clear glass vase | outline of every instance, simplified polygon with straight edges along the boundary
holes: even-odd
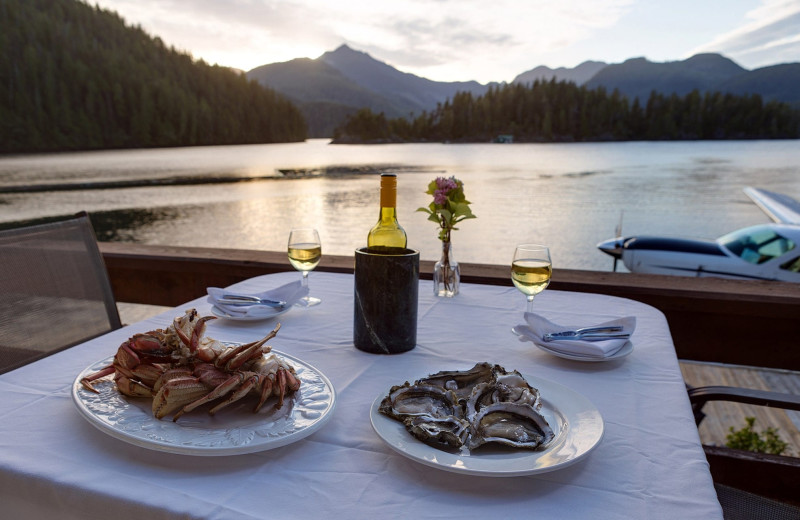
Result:
[[[458,294],[460,282],[460,268],[452,253],[452,246],[450,241],[442,241],[442,255],[439,261],[435,264],[433,276],[434,288],[434,294],[439,297],[453,297]]]

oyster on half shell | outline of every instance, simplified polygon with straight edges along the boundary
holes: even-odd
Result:
[[[488,443],[497,443],[515,448],[540,449],[554,439],[554,432],[540,413],[541,403],[539,391],[530,385],[518,371],[507,372],[503,367],[483,362],[466,371],[442,371],[414,382],[392,387],[379,406],[380,412],[401,422],[414,437],[433,446],[448,449],[472,450]]]
[[[453,416],[437,417],[427,415],[407,417],[404,422],[407,429],[413,436],[426,443],[435,447],[444,447],[458,449],[466,445],[470,432],[470,423],[465,420]]]
[[[450,416],[463,417],[462,407],[458,403],[455,393],[441,387],[416,383],[412,385],[407,382],[403,385],[396,386],[391,389],[389,394],[380,404],[379,411],[402,422],[408,417],[417,416],[445,417]]]
[[[525,404],[505,402],[498,402],[484,407],[476,414],[470,423],[473,428],[469,440],[469,450],[474,449],[484,444],[493,442],[511,446],[515,448],[534,449],[547,444],[554,438],[554,433],[543,416],[530,406]]]
[[[419,380],[415,384],[431,385],[440,387],[454,391],[459,399],[465,399],[469,397],[474,387],[479,384],[486,382],[490,382],[496,380],[495,371],[498,366],[484,362],[476,364],[472,369],[461,371],[442,371]]]

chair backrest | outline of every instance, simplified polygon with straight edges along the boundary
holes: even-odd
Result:
[[[122,326],[104,263],[88,216],[85,212],[67,220],[0,231],[0,373],[8,371]]]

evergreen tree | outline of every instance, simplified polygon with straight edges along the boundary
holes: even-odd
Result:
[[[298,109],[285,98],[228,68],[209,65],[165,45],[159,38],[152,38],[139,27],[128,26],[117,14],[73,0],[0,0],[0,152],[8,153],[89,149],[259,143],[298,141],[306,138],[306,125]]]
[[[363,109],[335,131],[334,142],[365,142],[381,140],[479,142],[489,141],[501,134],[512,134],[516,142],[647,140],[799,138],[800,134],[800,111],[780,102],[764,103],[760,96],[736,96],[729,94],[691,92],[683,97],[653,91],[643,106],[636,98],[632,103],[616,90],[609,94],[602,86],[592,90],[570,83],[553,81],[536,81],[528,85],[491,86],[484,95],[476,97],[469,93],[458,93],[452,99],[439,104],[431,113],[425,113],[410,121],[401,118],[388,120],[381,114],[377,116],[367,109]]]

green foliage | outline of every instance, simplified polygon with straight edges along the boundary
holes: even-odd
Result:
[[[376,114],[367,108],[362,108],[353,115],[349,117],[344,124],[334,130],[334,139],[342,140],[343,138],[360,142],[384,142],[390,139],[393,132],[390,128],[390,120],[387,119],[383,112]],[[392,120],[391,126],[401,126],[405,120],[400,118],[399,120]]]
[[[282,142],[305,140],[306,127],[302,115],[287,99],[228,68],[209,65],[167,46],[158,38],[152,38],[140,28],[127,26],[117,14],[73,0],[1,0],[0,6],[0,152],[27,152],[90,149]]]
[[[451,231],[459,229],[454,226],[465,219],[477,218],[472,212],[469,206],[470,202],[465,198],[463,182],[453,177],[447,178],[439,177],[429,183],[426,193],[435,197],[428,207],[420,207],[416,211],[428,213],[428,220],[435,222],[440,226],[439,239],[449,243]]]
[[[631,103],[616,90],[609,93],[602,87],[591,89],[566,82],[552,80],[525,85],[514,84],[492,87],[482,96],[474,97],[468,93],[459,93],[430,113],[424,113],[411,120],[401,118],[389,120],[366,109],[353,116],[334,133],[334,140],[368,142],[376,139],[405,141],[487,142],[502,134],[512,134],[516,142],[649,140],[748,139],[800,138],[800,111],[786,104],[772,101],[765,103],[759,95],[738,96],[716,92],[702,94],[696,90],[683,97],[652,92],[644,105],[636,99]]]
[[[726,436],[726,446],[730,448],[769,454],[780,455],[787,451],[789,448],[788,444],[781,439],[778,434],[778,429],[770,427],[761,433],[754,431],[755,417],[745,417],[747,426],[737,431],[732,427],[729,428],[730,433]]]

